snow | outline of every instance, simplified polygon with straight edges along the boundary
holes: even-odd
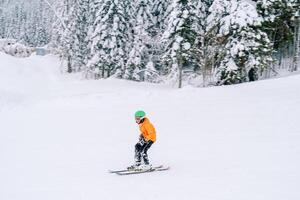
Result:
[[[221,23],[225,24],[221,28],[220,32],[224,35],[228,34],[229,33],[231,29],[233,24],[239,25],[235,28],[237,29],[241,29],[250,26],[248,25],[253,26],[253,25],[257,26],[261,25],[262,19],[258,14],[255,7],[251,4],[247,2],[240,2],[238,5],[236,1],[232,1],[232,5],[230,7],[231,10],[229,15],[228,15],[221,19]]]
[[[191,44],[189,42],[185,42],[183,45],[183,47],[185,50],[189,50],[191,48]]]
[[[227,70],[229,71],[233,71],[238,69],[238,67],[235,63],[233,59],[229,59],[228,64]]]
[[[28,57],[34,52],[34,48],[28,47],[25,46],[25,45],[18,43],[13,43],[15,44],[4,45],[6,44],[0,44],[0,51],[4,52],[11,55],[18,57]],[[1,40],[0,42],[1,43]]]
[[[300,102],[300,75],[223,87],[200,88],[186,87],[180,90],[168,86],[109,79],[96,81],[92,80],[80,80],[80,75],[60,74],[59,69],[60,62],[54,56],[48,55],[44,57],[16,58],[0,53],[0,178],[0,200],[70,200],[129,199],[134,200],[147,199],[164,200],[169,199],[242,200],[300,200],[299,186],[300,182],[300,128],[299,124]],[[133,112],[139,109],[144,109],[157,130],[158,140],[149,151],[149,157],[154,165],[162,164],[171,166],[170,171],[122,177],[107,173],[109,169],[123,168],[132,163],[134,146],[139,134],[138,128],[133,119]]]
[[[182,18],[187,19],[189,15],[189,11],[188,10],[184,10],[182,13]]]

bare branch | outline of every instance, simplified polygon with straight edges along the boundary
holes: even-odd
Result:
[[[48,0],[43,0],[51,9],[53,11],[55,15],[60,21],[64,29],[67,29],[67,27],[63,20],[62,19],[57,13],[55,9],[50,3]]]

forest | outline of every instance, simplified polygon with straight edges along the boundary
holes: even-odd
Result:
[[[158,83],[172,83],[180,88],[186,83],[204,87],[214,85],[229,85],[269,78],[285,73],[292,73],[299,70],[300,40],[300,6],[298,0],[192,0],[119,0],[0,0],[0,39],[13,39],[20,43],[29,47],[45,47],[61,58],[66,73],[81,73],[86,79],[100,79],[112,77],[136,81]]]

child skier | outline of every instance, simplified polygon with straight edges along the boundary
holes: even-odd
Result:
[[[144,170],[151,169],[151,165],[149,163],[147,152],[152,145],[156,140],[156,131],[154,127],[146,116],[145,112],[140,110],[140,111],[135,112],[135,120],[139,127],[141,133],[139,139],[138,143],[135,146],[135,164],[129,167],[128,166],[128,170]],[[142,165],[142,164],[142,159],[144,163],[144,165]]]

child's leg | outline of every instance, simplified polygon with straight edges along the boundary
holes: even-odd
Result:
[[[141,153],[142,155],[143,146],[139,143],[138,142],[135,146],[135,163],[139,165],[140,163],[141,165],[141,155],[142,157]]]
[[[152,141],[148,141],[142,150],[142,154],[143,160],[145,165],[149,165],[149,160],[147,152],[152,145],[154,143]]]

